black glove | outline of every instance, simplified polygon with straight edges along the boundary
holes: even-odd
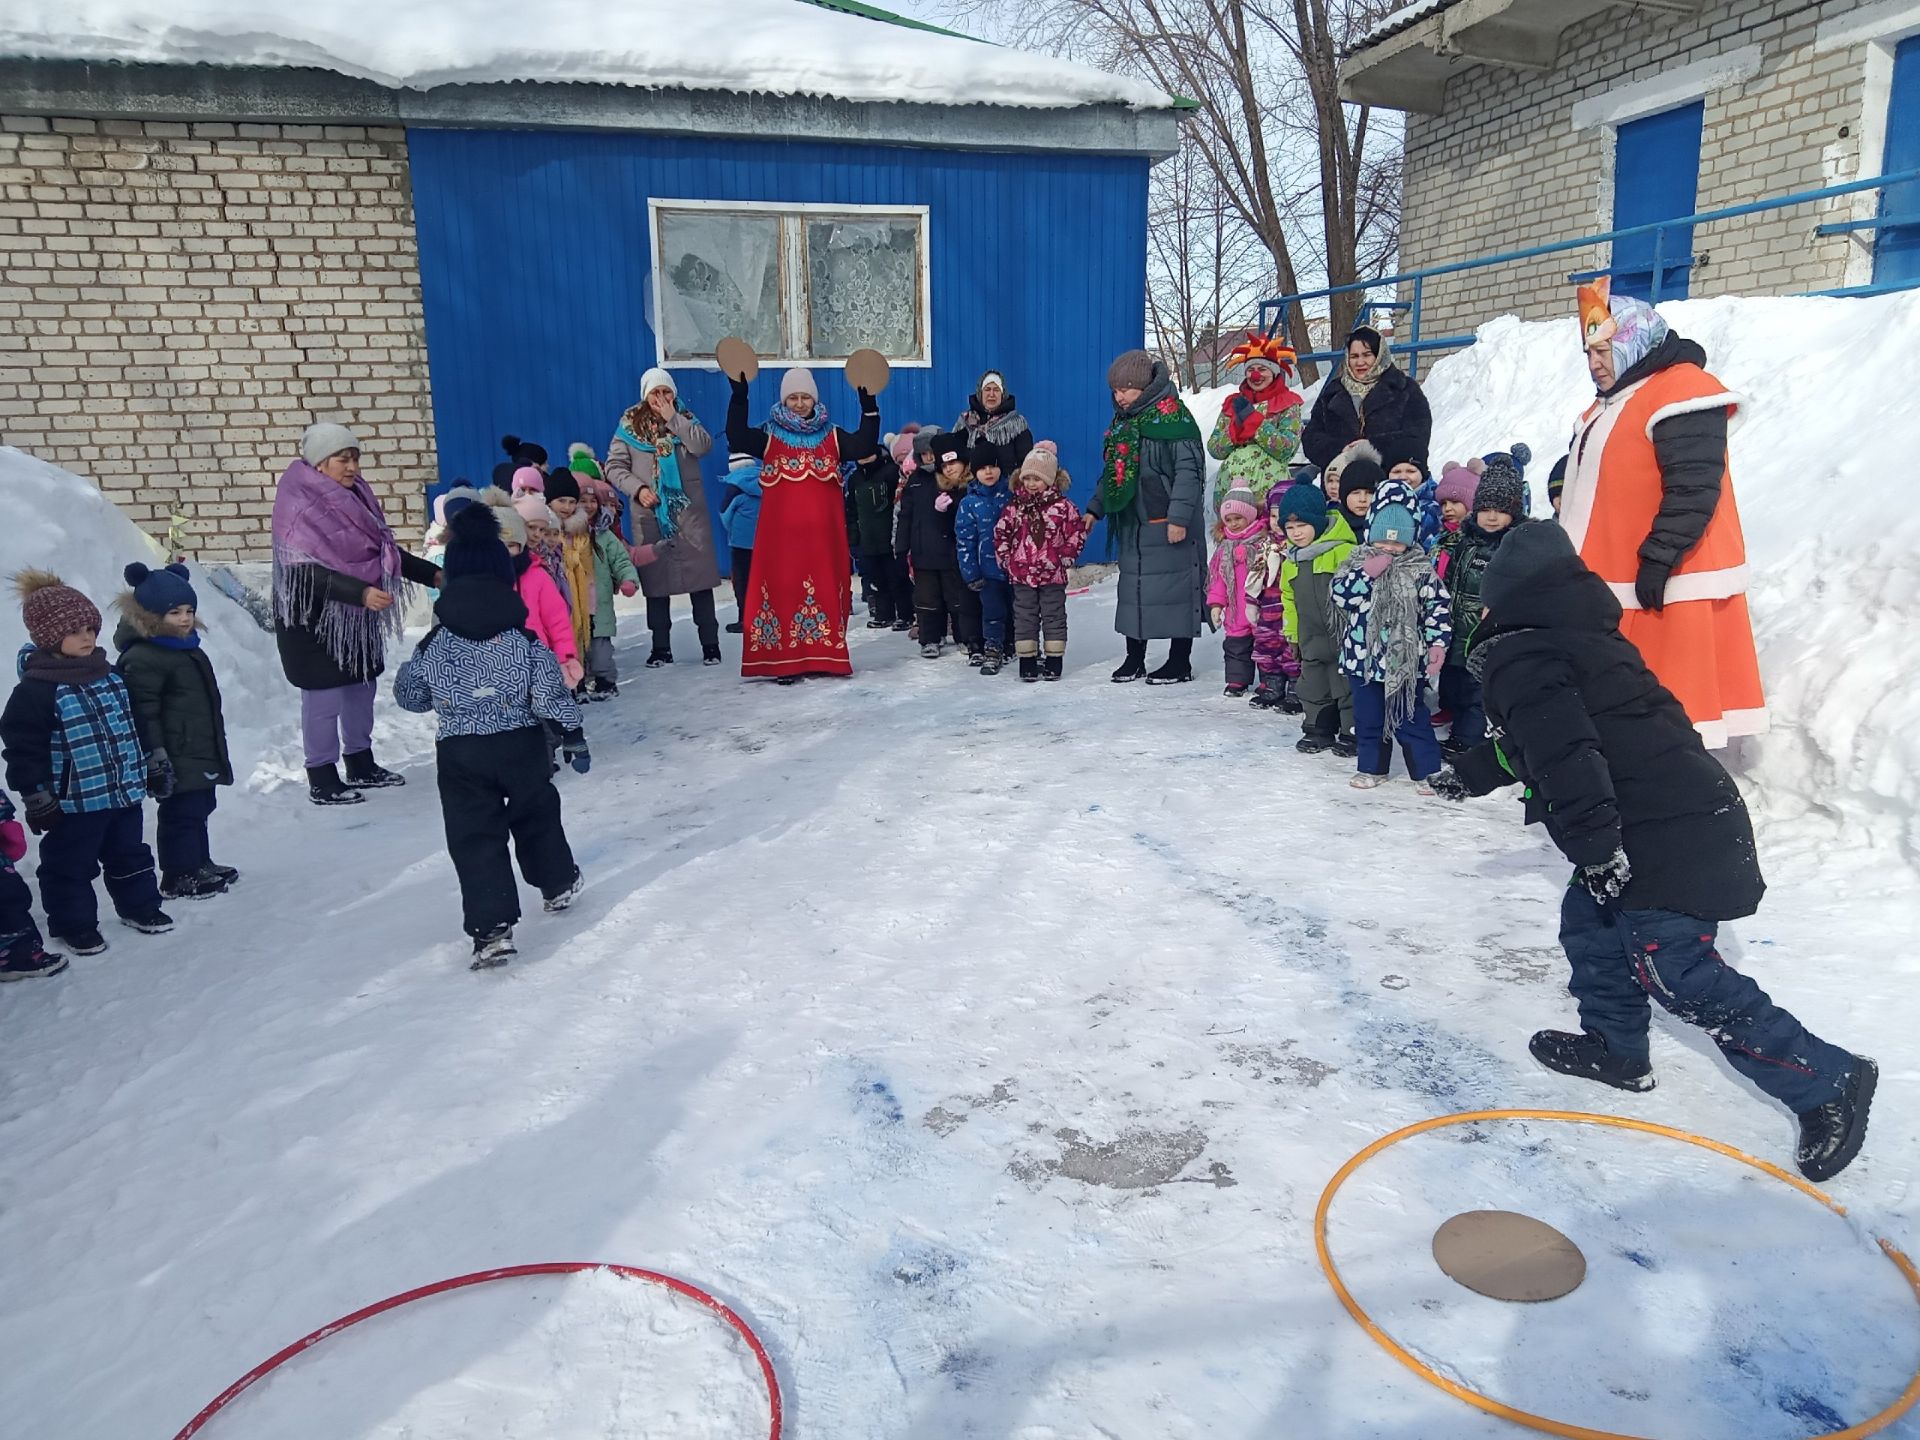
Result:
[[[1454,803],[1462,803],[1471,798],[1473,793],[1451,764],[1447,764],[1427,778],[1427,783],[1437,796]]]
[[[155,800],[163,800],[173,795],[176,784],[176,774],[167,751],[162,747],[152,752],[147,761],[146,782],[148,792]]]
[[[1664,596],[1671,570],[1670,566],[1642,557],[1638,570],[1635,585],[1635,595],[1641,607],[1646,611],[1660,612],[1664,605]]]
[[[874,402],[874,396],[867,390],[860,388],[856,388],[856,393],[860,403],[860,410],[862,414],[872,413],[877,414],[877,407]]]
[[[24,798],[24,808],[29,828],[36,834],[44,834],[50,831],[61,818],[62,812],[59,802],[49,791],[41,789]]]
[[[588,774],[591,764],[591,758],[584,732],[576,729],[563,734],[561,745],[561,755],[578,774]]]
[[[1629,860],[1623,849],[1616,849],[1611,858],[1603,863],[1579,867],[1576,878],[1596,902],[1604,906],[1619,899],[1629,884],[1632,872]]]
[[[728,376],[732,392],[737,395],[743,395],[749,392],[749,382],[743,376]]]

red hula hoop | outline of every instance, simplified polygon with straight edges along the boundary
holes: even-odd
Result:
[[[514,1278],[604,1270],[634,1280],[656,1284],[695,1301],[718,1315],[745,1341],[760,1369],[768,1393],[771,1420],[768,1440],[781,1440],[784,1407],[775,1368],[759,1337],[739,1314],[708,1292],[674,1276],[624,1265],[598,1262],[555,1262],[513,1266],[468,1274],[432,1283],[376,1302],[328,1324],[293,1342],[242,1376],[205,1407],[173,1439],[189,1440],[223,1409],[257,1381],[316,1344],[360,1322],[424,1298],[462,1288]]]

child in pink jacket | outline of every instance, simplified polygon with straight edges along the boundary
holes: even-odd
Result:
[[[579,685],[584,675],[584,667],[576,645],[570,609],[548,569],[528,541],[528,522],[554,526],[554,517],[538,494],[521,494],[509,507],[497,508],[503,539],[515,563],[517,591],[528,612],[528,627],[556,657],[570,691]]]
[[[1086,532],[1078,509],[1066,496],[1071,477],[1059,466],[1054,441],[1041,441],[1024,458],[1015,481],[1013,497],[1004,507],[993,529],[994,554],[1012,586],[1012,631],[1022,681],[1061,680],[1067,636],[1066,591],[1069,568],[1079,556]],[[1044,668],[1040,653],[1044,631]]]
[[[1213,625],[1224,629],[1225,696],[1242,698],[1254,682],[1254,648],[1260,613],[1260,595],[1266,584],[1267,554],[1273,543],[1261,507],[1248,486],[1234,485],[1221,500],[1207,596]]]

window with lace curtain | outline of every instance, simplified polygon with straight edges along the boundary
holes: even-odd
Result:
[[[878,350],[894,365],[925,366],[931,363],[927,208],[760,204],[744,202],[654,200],[649,203],[654,255],[654,328],[661,365],[712,366],[715,346],[729,335],[747,340],[766,363],[836,364],[863,347]]]

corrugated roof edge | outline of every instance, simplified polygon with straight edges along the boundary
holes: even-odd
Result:
[[[1425,4],[1415,2],[1397,16],[1390,15],[1378,26],[1364,35],[1360,40],[1345,52],[1342,58],[1350,58],[1417,24],[1458,4],[1461,0],[1429,0]]]
[[[864,3],[860,0],[800,0],[800,2],[820,8],[916,30],[988,44],[993,42]],[[1172,96],[1172,108],[1177,111],[1194,111],[1200,108],[1199,102],[1177,94]]]

